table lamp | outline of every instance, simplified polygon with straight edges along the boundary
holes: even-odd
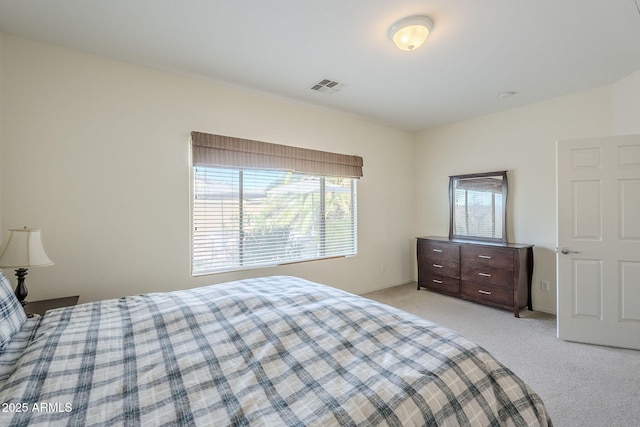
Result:
[[[3,251],[0,255],[0,268],[16,268],[15,274],[18,279],[18,283],[15,292],[16,297],[23,307],[27,304],[26,298],[28,293],[27,287],[24,283],[28,268],[33,267],[38,267],[49,266],[55,264],[49,258],[43,246],[40,229],[29,229],[25,227],[22,229],[10,229],[7,243]]]

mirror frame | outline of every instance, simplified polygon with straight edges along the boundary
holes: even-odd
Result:
[[[490,242],[503,244],[507,244],[507,214],[506,216],[508,190],[507,171],[492,172],[471,174],[450,176],[449,185],[450,222],[449,227],[449,240],[469,240],[483,242]],[[456,182],[463,179],[485,178],[488,177],[502,178],[501,192],[503,199],[503,203],[501,215],[502,219],[501,237],[488,237],[476,235],[471,235],[455,234],[454,230],[455,218],[455,210],[454,206],[455,202],[454,194],[454,190]]]

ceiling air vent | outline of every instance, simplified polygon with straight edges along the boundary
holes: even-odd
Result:
[[[323,93],[332,93],[339,92],[345,85],[336,81],[331,80],[326,78],[319,81],[311,86],[311,90]]]

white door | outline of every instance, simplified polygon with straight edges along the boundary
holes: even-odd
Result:
[[[561,141],[557,142],[557,187],[558,253],[557,257],[558,337],[565,340],[636,349],[640,349],[640,135]]]

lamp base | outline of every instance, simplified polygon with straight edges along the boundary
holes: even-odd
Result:
[[[19,268],[15,270],[15,274],[18,279],[18,283],[14,293],[20,303],[23,307],[29,302],[25,301],[28,294],[28,290],[25,284],[25,277],[28,273],[26,268]]]

